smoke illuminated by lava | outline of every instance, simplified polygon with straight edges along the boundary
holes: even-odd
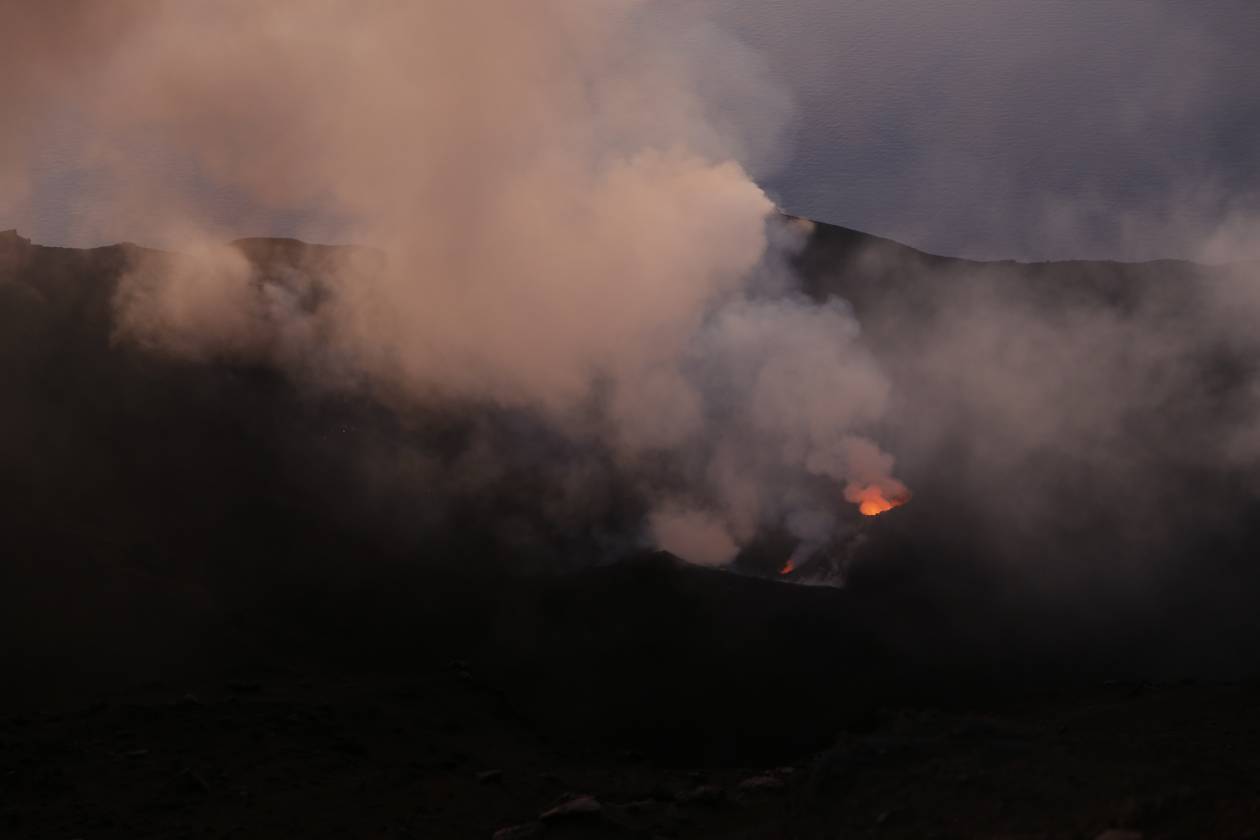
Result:
[[[878,485],[867,485],[865,486],[851,486],[846,488],[845,495],[846,499],[858,505],[861,515],[873,517],[886,512],[905,503],[909,498],[909,492],[903,487],[899,487],[893,492],[887,492]]]

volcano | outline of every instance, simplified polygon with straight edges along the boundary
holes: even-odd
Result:
[[[988,263],[946,258],[841,227],[817,223],[792,263],[808,301],[848,300],[893,383],[896,403],[887,437],[915,498],[859,485],[816,546],[771,528],[748,543],[729,569],[702,568],[641,545],[646,505],[606,453],[554,435],[540,419],[497,405],[437,404],[403,413],[370,390],[317,392],[257,360],[180,358],[118,339],[113,306],[121,275],[154,252],[129,244],[82,250],[35,245],[11,231],[0,235],[0,519],[7,546],[0,564],[0,668],[6,676],[2,769],[8,790],[0,820],[8,836],[172,836],[194,825],[261,836],[361,827],[365,801],[387,834],[420,836],[817,836],[836,829],[892,836],[1098,833],[1112,827],[1166,836],[1212,835],[1255,813],[1256,674],[1259,515],[1249,473],[1206,459],[1249,406],[1253,347],[1207,335],[1192,355],[1122,353],[1124,371],[1161,382],[1160,401],[1136,400],[1117,415],[1092,410],[1044,433],[1015,410],[1040,391],[998,403],[988,385],[1036,357],[995,354],[966,375],[935,360],[970,352],[957,336],[981,333],[997,299],[1034,313],[1051,349],[1066,355],[1081,324],[1111,318],[1133,340],[1150,324],[1189,323],[1205,307],[1203,293],[1236,282],[1238,267],[1188,263]],[[305,305],[319,305],[322,276],[347,250],[273,238],[232,243],[258,277],[307,279]],[[587,464],[604,478],[578,515],[558,514],[569,475],[558,464]],[[461,475],[494,454],[493,480],[462,491]],[[1090,446],[1056,447],[1065,428]],[[1129,495],[1117,506],[1114,481],[1130,476]]]

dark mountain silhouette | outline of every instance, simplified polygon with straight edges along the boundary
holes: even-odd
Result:
[[[436,407],[404,418],[363,395],[319,393],[266,366],[183,361],[115,339],[111,303],[120,274],[144,252],[133,244],[81,250],[37,246],[9,232],[0,239],[0,374],[9,407],[0,423],[4,529],[14,550],[4,568],[11,607],[3,612],[25,629],[5,634],[24,656],[42,641],[129,651],[157,643],[182,648],[222,615],[249,609],[271,614],[278,603],[301,601],[397,574],[470,575],[489,587],[497,577],[597,566],[626,552],[643,504],[619,487],[610,465],[608,498],[578,521],[557,522],[547,506],[550,458],[601,457],[597,452],[580,452],[533,421],[489,408]],[[819,299],[837,294],[852,303],[873,347],[897,377],[909,346],[938,316],[941,297],[974,295],[977,288],[1018,288],[1045,318],[1075,305],[1124,312],[1159,294],[1161,306],[1192,314],[1195,288],[1219,281],[1220,270],[1178,261],[1147,263],[980,263],[929,255],[885,239],[819,224],[796,261],[806,292]],[[862,552],[882,559],[857,565],[854,583],[936,603],[920,615],[944,608],[952,596],[982,613],[1000,601],[988,549],[966,525],[972,504],[946,477],[967,471],[963,449],[937,454],[912,480],[920,502],[869,528]],[[1202,504],[1169,504],[1166,517],[1179,522],[1169,552],[1239,556],[1253,545],[1247,494],[1235,492],[1231,475],[1189,475]],[[469,493],[430,493],[421,504],[401,479],[365,479],[363,465],[412,449],[431,453],[451,471],[459,470],[460,449],[487,435],[502,442],[505,480]],[[299,266],[318,277],[337,249],[289,240],[250,239],[234,243],[263,273]],[[1192,421],[1175,415],[1127,433],[1145,436],[1163,475],[1188,469],[1165,434]],[[1205,348],[1204,373],[1228,383],[1231,367],[1251,364]],[[754,551],[739,566],[771,575],[783,562],[777,553],[759,565]],[[113,643],[110,635],[130,632],[137,638]]]

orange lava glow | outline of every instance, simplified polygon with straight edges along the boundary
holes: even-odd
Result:
[[[789,558],[780,570],[779,575],[785,575],[789,574],[795,570],[795,564],[793,559]]]
[[[858,504],[859,512],[866,516],[876,516],[901,505],[905,503],[908,497],[900,496],[886,496],[879,486],[870,485],[859,489],[852,493],[850,500]]]

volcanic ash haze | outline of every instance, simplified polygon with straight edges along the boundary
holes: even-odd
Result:
[[[116,338],[193,359],[272,363],[324,388],[369,390],[399,408],[441,400],[490,404],[538,414],[568,437],[598,441],[648,498],[648,529],[657,544],[701,563],[725,564],[763,526],[783,527],[803,541],[824,542],[862,487],[904,496],[888,458],[866,437],[881,420],[889,384],[861,345],[858,324],[842,301],[816,305],[797,295],[785,261],[805,231],[777,219],[773,204],[749,176],[773,166],[777,132],[791,106],[760,72],[758,58],[697,14],[653,2],[312,3],[231,1],[220,3],[60,4],[53,13],[24,10],[4,41],[6,62],[31,62],[31,53],[7,50],[9,40],[38,36],[44,50],[94,56],[17,99],[36,143],[21,149],[28,169],[40,137],[68,118],[83,123],[85,140],[68,152],[100,192],[74,236],[97,241],[157,236],[183,255],[141,259],[124,279],[116,299]],[[301,273],[260,278],[240,255],[213,244],[233,233],[204,198],[218,189],[248,196],[261,213],[293,212],[308,220],[308,238],[344,238],[378,247],[385,259],[350,257],[319,285]],[[153,159],[175,161],[188,178],[173,180]],[[20,143],[9,129],[5,149]]]

